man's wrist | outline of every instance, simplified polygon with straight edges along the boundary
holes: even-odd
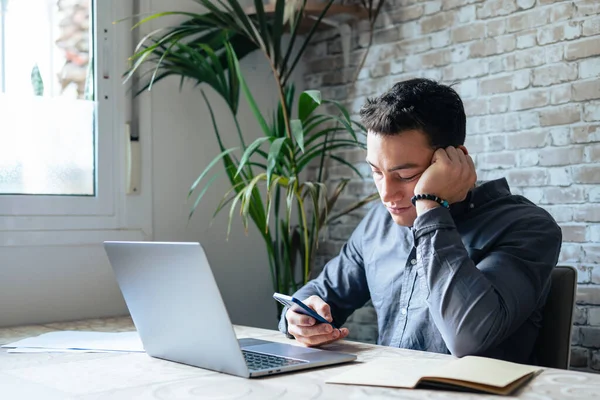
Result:
[[[421,199],[423,200],[417,200],[415,206],[418,217],[419,216],[426,212],[430,210],[441,206],[442,205],[437,202],[432,200]]]

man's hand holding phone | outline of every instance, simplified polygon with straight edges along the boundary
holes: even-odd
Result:
[[[330,343],[348,336],[349,330],[346,328],[337,329],[331,324],[332,320],[330,306],[317,296],[311,296],[304,300],[303,304],[309,307],[312,311],[316,313],[315,317],[310,316],[308,312],[299,307],[290,307],[285,316],[288,323],[288,332],[295,337],[298,342],[310,347],[318,346]],[[316,319],[326,320],[328,323],[321,322]]]

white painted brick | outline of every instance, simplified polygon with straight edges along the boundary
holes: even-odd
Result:
[[[404,65],[403,60],[395,60],[390,63],[390,72],[395,75],[398,74],[403,73],[404,71]]]
[[[528,149],[526,150],[520,150],[518,154],[518,165],[524,167],[531,167],[539,165],[539,153],[534,150]]]
[[[455,89],[459,95],[463,98],[472,98],[477,97],[478,93],[478,82],[474,78],[470,80],[463,80],[458,84],[454,86]]]
[[[533,111],[525,112],[519,114],[518,123],[519,129],[528,129],[538,127],[540,123],[539,114]]]
[[[489,99],[489,112],[493,114],[506,112],[508,110],[509,102],[510,97],[506,95],[502,95],[498,96],[494,96]]]
[[[571,135],[572,135],[572,139],[573,143],[600,142],[600,125],[591,125],[587,124],[589,125],[573,127]]]
[[[549,102],[549,95],[548,90],[544,88],[544,89],[533,90],[519,91],[514,93],[510,95],[510,109],[514,111],[517,110],[522,110],[541,107],[547,105]]]
[[[577,16],[594,16],[600,14],[600,4],[595,0],[579,0],[575,3],[577,6]]]
[[[561,45],[557,45],[553,46],[549,46],[545,47],[545,59],[546,64],[550,64],[557,63],[563,61],[563,49]]]
[[[575,80],[578,74],[577,68],[577,64],[573,63],[574,64],[557,64],[549,65],[535,69],[533,72],[533,86],[547,86]]]
[[[465,61],[469,59],[469,47],[465,45],[460,45],[462,46],[453,46],[451,50],[450,58],[452,63],[460,63]]]
[[[565,85],[554,86],[550,87],[550,103],[555,105],[558,104],[563,104],[571,101],[572,97],[572,87],[569,83]]]
[[[429,1],[423,4],[424,9],[424,13],[427,15],[434,14],[438,12],[442,9],[442,0],[437,0],[433,1]]]
[[[514,86],[516,90],[519,90],[524,89],[528,87],[531,79],[529,71],[519,71],[514,74]]]
[[[507,27],[506,19],[494,19],[496,20],[487,21],[486,26],[487,37],[496,37],[502,35],[506,33],[506,25]]]
[[[539,150],[540,164],[542,166],[555,166],[579,164],[583,162],[584,158],[584,146],[574,146],[570,147],[549,147]]]
[[[587,285],[583,286],[579,286],[577,290],[577,304],[585,304],[600,305],[600,288],[594,285]]]
[[[362,80],[370,78],[370,71],[368,68],[364,68],[359,72],[357,80]]]
[[[600,264],[600,245],[598,244],[583,244],[582,247],[584,252],[583,259],[584,259],[586,263],[596,264]]]
[[[523,10],[532,8],[535,4],[535,0],[517,0],[517,6],[519,10]]]
[[[542,28],[537,31],[537,41],[540,46],[565,40],[571,40],[581,36],[581,26],[579,22],[573,21],[570,21],[562,23],[556,25]]]
[[[589,163],[596,163],[600,162],[600,144],[591,144],[585,147],[585,161]]]
[[[588,314],[588,321],[589,325],[600,325],[600,308],[590,308]]]
[[[580,263],[582,259],[582,248],[580,244],[568,243],[563,243],[560,254],[559,259],[559,263]]]
[[[577,283],[580,284],[588,284],[591,282],[590,269],[589,267],[584,267],[578,264],[577,269]],[[573,332],[573,337],[575,337],[577,333]],[[582,340],[578,339],[578,343],[582,342],[580,341]],[[579,301],[579,296],[577,298]],[[578,332],[577,335],[579,334]]]
[[[520,120],[516,118],[514,114],[505,114],[503,120],[504,131],[506,132],[510,132],[515,131],[520,129]]]
[[[582,32],[584,36],[589,36],[596,35],[600,34],[600,16],[599,16],[589,19],[585,19],[587,20],[583,21],[582,28]]]
[[[521,49],[528,48],[532,47],[536,45],[536,32],[534,31],[529,31],[531,32],[526,32],[517,34],[516,39],[516,45],[517,49]]]
[[[569,222],[573,220],[573,208],[569,206],[561,206],[547,205],[542,207],[551,214],[554,219],[558,222]]]
[[[563,146],[567,145],[571,143],[571,129],[568,127],[561,127],[557,128],[550,129],[551,142],[553,146]]]
[[[588,227],[588,240],[592,242],[599,243],[600,243],[600,224],[594,224]]]
[[[527,168],[529,169],[509,170],[506,177],[508,182],[511,186],[532,187],[538,187],[547,185],[549,179],[549,175],[547,169],[533,168]]]
[[[478,178],[479,179],[483,181],[494,180],[504,178],[506,177],[506,170],[500,169],[493,169],[495,170],[481,171],[477,170]],[[511,185],[511,190],[514,189]]]
[[[485,153],[477,155],[477,163],[476,165],[477,169],[487,170],[512,168],[516,166],[516,154],[513,152],[495,152],[493,153]]]
[[[484,151],[485,149],[486,136],[480,135],[466,135],[465,146],[468,150],[470,154],[475,155]]]
[[[477,59],[473,59],[457,64],[450,65],[444,68],[443,73],[443,79],[446,81],[453,81],[459,79],[472,78],[482,76],[488,74],[488,63],[484,60]]]
[[[420,75],[420,77],[433,80],[436,81],[441,81],[442,79],[442,70],[440,69],[430,69],[423,71]]]
[[[600,57],[594,57],[594,58],[583,60],[579,62],[579,78],[582,79],[593,78],[600,77]]]
[[[600,101],[591,101],[591,102],[584,104],[583,117],[584,121],[600,121]]]
[[[589,203],[588,204],[573,206],[573,217],[575,221],[582,222],[600,222],[600,209],[597,204]]]
[[[541,204],[544,197],[544,189],[540,188],[529,188],[525,187],[527,188],[523,188],[523,196],[530,200],[531,201],[536,204]]]
[[[512,13],[518,9],[514,0],[489,0],[478,6],[477,11],[477,18],[482,19],[500,16],[508,15]]]
[[[506,148],[506,134],[502,134],[498,135],[485,135],[485,151],[490,152],[495,152],[503,150]]]
[[[514,195],[518,195],[523,196],[523,189],[525,188],[517,187],[512,187],[511,189],[511,193]]]
[[[546,52],[544,48],[538,47],[519,51],[514,53],[515,61],[515,69],[529,68],[538,66],[543,65],[546,61]]]
[[[446,47],[450,42],[450,35],[448,31],[442,31],[434,33],[431,36],[431,44],[433,48],[437,48]]]
[[[474,5],[466,5],[468,6],[463,7],[458,10],[458,19],[460,23],[468,23],[476,20],[476,6]]]
[[[507,149],[539,148],[543,148],[549,144],[549,136],[548,131],[544,130],[532,130],[530,131],[523,131],[518,133],[510,134],[506,135],[506,145]]]
[[[570,186],[573,182],[571,175],[570,167],[552,167],[547,169],[549,177],[549,184],[555,186]]]

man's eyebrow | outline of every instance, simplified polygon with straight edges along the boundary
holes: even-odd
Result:
[[[406,164],[402,164],[389,169],[388,168],[388,172],[391,172],[404,169],[408,169],[417,168],[418,166],[417,164],[413,163],[404,163]],[[374,168],[379,169],[381,169],[375,165],[368,160],[365,161]]]

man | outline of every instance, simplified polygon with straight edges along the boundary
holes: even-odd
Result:
[[[547,296],[551,271],[557,262],[562,239],[560,228],[548,213],[521,196],[512,195],[505,179],[500,179],[475,186],[476,174],[473,162],[465,146],[466,117],[461,99],[452,88],[424,79],[413,79],[395,85],[380,97],[368,100],[360,112],[362,121],[367,129],[367,158],[382,202],[370,210],[337,256],[327,264],[321,274],[294,294],[336,326],[341,326],[352,312],[371,299],[377,313],[379,334],[378,343],[383,345],[458,355],[478,355],[520,362],[530,362],[541,321],[541,313]],[[334,329],[328,324],[317,324],[313,318],[284,309],[279,329],[307,346],[317,346],[347,337],[348,328]]]

